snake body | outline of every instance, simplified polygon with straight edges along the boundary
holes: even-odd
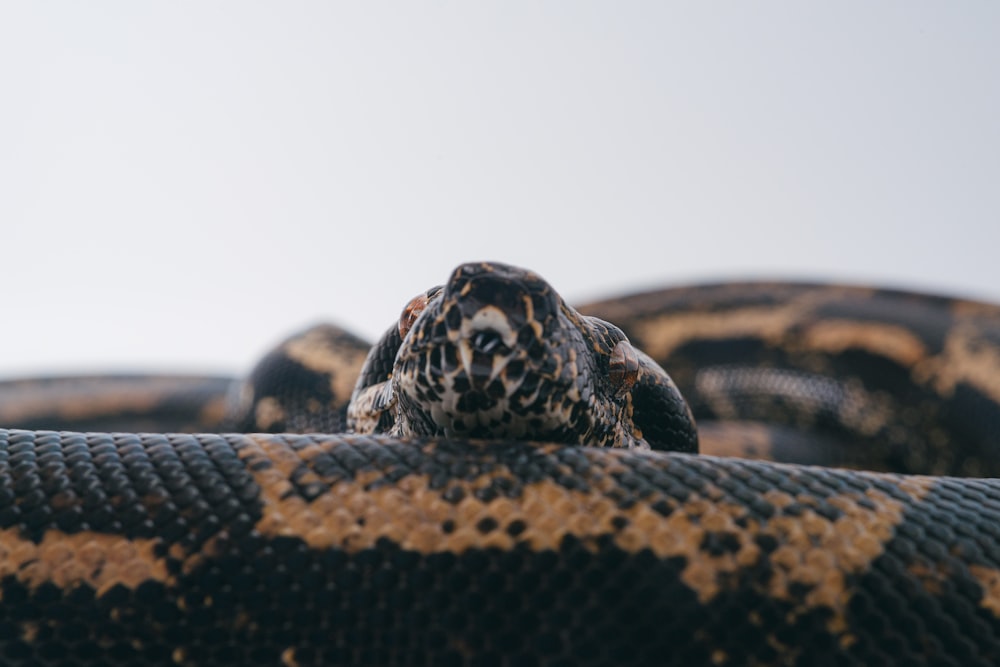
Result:
[[[991,665],[1000,663],[1000,480],[981,478],[1000,468],[1000,307],[980,303],[875,289],[793,284],[744,284],[656,291],[581,308],[616,324],[632,344],[667,369],[695,412],[703,451],[922,473],[909,475],[671,452],[666,442],[647,449],[464,439],[454,435],[133,434],[0,430],[0,663],[14,665],[203,664],[564,665]],[[338,427],[368,346],[339,330],[323,327],[295,336],[265,358],[239,393],[227,387],[234,410],[229,423],[264,431],[318,423]],[[223,384],[162,385],[169,406],[197,385],[204,406],[220,405]],[[31,424],[70,429],[81,412],[41,415],[35,401]],[[223,428],[220,410],[189,408],[193,429]],[[0,408],[7,425],[24,425],[13,398]],[[91,405],[86,424],[97,424],[110,405]],[[150,399],[138,424],[156,417],[159,402]],[[315,388],[287,390],[292,377]]]

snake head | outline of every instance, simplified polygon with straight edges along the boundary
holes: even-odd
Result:
[[[398,321],[371,350],[354,392],[348,412],[348,427],[360,432],[382,432],[397,436],[435,435],[498,439],[520,439],[601,446],[697,451],[697,436],[689,409],[667,373],[642,352],[634,348],[619,328],[596,318],[584,316],[566,304],[554,289],[536,273],[499,263],[469,263],[457,267],[446,284],[423,293],[409,303]]]

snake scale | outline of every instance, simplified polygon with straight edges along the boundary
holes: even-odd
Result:
[[[316,326],[280,344],[237,386],[225,378],[121,376],[0,382],[0,455],[0,665],[1000,665],[1000,480],[989,479],[1000,471],[1000,306],[875,288],[785,283],[720,284],[653,291],[571,309],[536,275],[494,263],[459,266],[445,286],[419,295],[375,347],[332,326]],[[675,390],[686,396],[699,428],[691,431]],[[435,352],[429,340],[454,345]]]

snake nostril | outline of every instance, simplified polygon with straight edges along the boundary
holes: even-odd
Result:
[[[478,351],[489,354],[500,351],[505,347],[502,336],[498,331],[491,329],[485,329],[475,333],[471,340],[472,346]]]

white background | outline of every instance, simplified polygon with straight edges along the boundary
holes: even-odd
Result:
[[[1000,2],[681,3],[640,2],[353,3],[245,2],[4,2],[0,16],[0,377],[71,371],[131,370],[240,372],[277,339],[315,320],[334,319],[371,338],[383,331],[409,297],[442,280],[461,261],[493,258],[535,269],[575,302],[640,288],[710,279],[769,276],[871,282],[1000,300]]]

